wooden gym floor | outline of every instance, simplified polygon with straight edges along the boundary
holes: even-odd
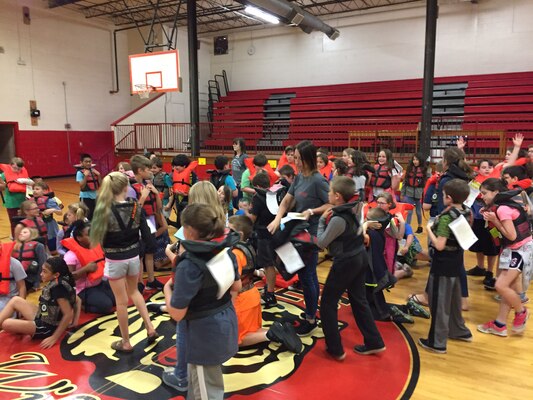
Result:
[[[487,291],[483,287],[479,277],[469,277],[470,310],[463,314],[466,322],[475,337],[472,343],[449,341],[447,354],[443,355],[432,354],[418,347],[420,362],[420,375],[411,398],[423,400],[432,399],[516,399],[523,400],[533,398],[533,330],[532,321],[522,336],[498,337],[477,332],[476,325],[494,318],[498,309],[498,304],[493,298],[496,293]],[[424,289],[429,269],[426,263],[420,263],[412,278],[401,280],[391,292],[386,294],[387,302],[402,304],[410,293],[420,293]],[[67,205],[78,200],[78,187],[73,178],[56,178],[47,181],[58,197]],[[426,337],[429,327],[429,320],[415,318],[415,324],[404,326],[415,342],[421,337]],[[9,240],[9,227],[6,210],[0,210],[0,240],[5,241]],[[326,261],[319,264],[319,279],[323,284],[329,269],[330,263]],[[467,270],[475,265],[475,258],[472,253],[467,252],[465,256]],[[425,247],[426,241],[426,234],[416,235]],[[354,394],[347,394],[347,399],[360,398]],[[533,291],[529,290],[528,296],[533,298]],[[387,377],[383,376],[383,381],[386,386]],[[295,395],[291,398],[303,398]],[[36,295],[31,300],[37,301]],[[1,362],[5,361],[3,356]]]

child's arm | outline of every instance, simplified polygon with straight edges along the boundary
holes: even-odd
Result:
[[[443,236],[437,236],[433,233],[432,229],[433,225],[432,223],[428,223],[427,226],[427,230],[428,236],[433,245],[433,246],[436,250],[440,251],[444,250],[446,244],[447,238]]]
[[[60,322],[53,334],[53,335],[45,339],[41,342],[40,347],[45,349],[52,347],[56,343],[72,321],[74,312],[73,308],[68,301],[64,298],[58,298],[57,301],[62,313],[62,317]]]
[[[163,290],[165,297],[165,303],[169,314],[174,320],[178,322],[182,320],[185,316],[189,307],[187,307],[180,309],[172,307],[171,302],[172,295],[173,291],[172,284],[173,286],[173,279],[169,279],[164,286]]]
[[[513,223],[512,219],[506,219],[501,222],[495,212],[490,212],[486,211],[481,213],[485,220],[491,222],[500,233],[506,238],[511,241],[515,240],[517,236],[517,233]]]
[[[318,246],[322,249],[326,248],[330,243],[343,233],[346,228],[346,223],[343,218],[339,217],[332,217],[330,221],[326,226],[326,221],[331,213],[330,209],[323,214],[319,220],[318,230],[317,235],[317,242]]]
[[[407,252],[414,239],[414,234],[408,234],[406,240],[405,244],[399,251],[399,252],[401,255],[405,255]]]
[[[402,213],[396,213],[395,215],[397,218],[399,222],[399,225],[398,230],[396,236],[397,239],[400,240],[404,237],[405,231],[405,221],[403,217]]]

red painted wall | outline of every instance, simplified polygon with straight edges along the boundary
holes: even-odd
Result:
[[[46,177],[66,175],[73,175],[75,171],[73,165],[79,163],[79,156],[83,153],[89,153],[97,164],[100,158],[114,149],[113,131],[28,131],[20,130],[16,133],[15,140],[16,155],[22,158],[30,175],[38,175]]]

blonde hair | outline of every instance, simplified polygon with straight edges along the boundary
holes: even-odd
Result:
[[[222,236],[224,233],[224,219],[219,218],[215,209],[209,205],[204,203],[196,203],[194,204],[189,204],[181,214],[181,225],[193,228],[198,234],[198,240],[207,241]]]
[[[192,186],[189,192],[188,197],[188,204],[198,204],[196,203],[206,204],[212,208],[216,212],[218,217],[224,222],[226,218],[224,210],[220,203],[217,191],[215,187],[211,182],[207,181],[199,181]]]
[[[117,164],[117,170],[122,166],[125,171],[131,171],[132,169],[131,165],[127,162],[123,161]]]
[[[21,203],[20,210],[20,214],[25,217],[26,215],[26,211],[28,211],[32,206],[33,205],[37,206],[37,203],[33,200],[25,200],[25,201]]]
[[[101,244],[108,229],[108,224],[111,212],[111,207],[115,196],[121,194],[128,185],[128,178],[123,174],[119,172],[111,172],[103,179],[93,216],[90,233],[91,244],[93,245]]]
[[[30,241],[34,240],[40,236],[38,230],[34,228],[24,227],[24,228],[23,227],[19,233],[19,234],[25,229],[28,229],[30,232],[30,237],[29,237],[28,241]],[[20,242],[18,236],[15,240],[18,242]]]
[[[89,213],[89,209],[85,204],[78,202],[77,203],[73,203],[69,205],[68,206],[68,210],[74,214],[76,218],[76,220],[82,220],[86,219]]]

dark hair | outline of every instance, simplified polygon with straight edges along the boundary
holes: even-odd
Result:
[[[446,195],[451,197],[453,204],[462,204],[468,197],[470,193],[470,188],[467,182],[461,179],[452,179],[444,184],[443,190],[446,194]]]
[[[341,176],[346,174],[348,170],[348,167],[346,163],[340,158],[338,158],[334,160],[335,169],[337,170],[337,175],[340,176]]]
[[[526,179],[527,173],[525,168],[521,166],[510,166],[503,169],[502,174],[507,174],[512,178],[516,178],[520,180]]]
[[[480,159],[477,163],[477,167],[480,168],[482,163],[487,162],[490,167],[492,167],[494,166],[494,162],[492,160],[486,159]]]
[[[287,164],[286,164],[282,166],[278,171],[280,175],[285,175],[291,177],[293,177],[295,174],[293,167]]]
[[[224,233],[224,227],[225,221],[218,217],[216,211],[209,205],[201,203],[189,204],[181,213],[181,224],[184,226],[188,226],[198,231],[199,239],[208,241],[214,238],[222,236]]]
[[[329,154],[329,150],[327,148],[323,147],[320,147],[317,149],[317,153],[325,154],[327,156]]]
[[[155,166],[159,168],[162,168],[163,166],[163,162],[159,157],[155,157],[150,160],[150,162],[151,166]]]
[[[258,167],[262,168],[263,167],[267,164],[268,161],[266,156],[263,154],[257,154],[253,159],[253,164]]]
[[[226,156],[222,155],[217,155],[214,161],[214,164],[217,170],[223,170],[228,163],[228,159]]]
[[[148,159],[152,158],[150,157],[156,153],[149,151],[148,151],[144,153],[144,157],[148,158]]]
[[[317,156],[316,148],[312,142],[308,140],[303,140],[296,146],[296,150],[298,150],[302,164],[312,172],[317,170],[316,162]]]
[[[384,148],[378,152],[378,157],[380,152],[384,152],[386,156],[386,162],[385,164],[391,169],[395,168],[394,164],[394,160],[393,155],[390,149]]]
[[[30,179],[32,180],[43,179],[43,177],[38,175],[33,175],[35,176],[31,176]]]
[[[427,163],[422,153],[418,152],[413,155],[409,161],[406,170],[405,177],[409,176],[413,170],[415,166],[414,167],[413,159],[416,157],[419,161],[419,168],[421,168],[424,172],[423,176],[424,182],[426,181],[426,177]]]
[[[54,256],[56,257],[51,257],[46,260],[45,264],[49,265],[50,269],[52,273],[59,273],[59,280],[63,280],[67,282],[72,288],[75,288],[75,280],[70,271],[66,263],[63,258],[59,256]]]
[[[507,182],[505,180],[497,178],[488,178],[482,183],[480,187],[490,191],[504,192],[508,190]]]
[[[92,161],[92,158],[90,154],[86,153],[82,153],[81,155],[80,153],[80,161],[82,161],[87,158],[91,159]]]
[[[465,160],[465,154],[462,150],[455,147],[448,147],[444,152],[443,156],[443,160],[446,161],[447,167],[450,168],[454,164],[464,172],[470,177],[471,177],[473,171],[472,170]]]
[[[34,184],[34,187],[39,187],[43,189],[44,190],[49,190],[49,185],[44,182],[38,182]]]
[[[74,238],[77,242],[78,240],[77,238],[82,236],[82,231],[89,227],[90,227],[90,222],[86,220],[75,220],[70,226],[70,233]]]
[[[265,189],[270,187],[270,180],[268,174],[262,172],[255,175],[252,181],[253,186]]]
[[[235,227],[235,231],[242,232],[242,240],[245,241],[249,239],[253,231],[253,223],[249,217],[245,215],[234,215],[229,218],[229,223]]]
[[[354,195],[355,191],[355,184],[354,180],[348,177],[344,176],[336,176],[331,183],[331,190],[335,193],[337,193],[341,195],[344,201],[344,202],[348,202]]]
[[[289,152],[293,152],[293,154],[295,150],[294,146],[288,145],[290,146],[286,146],[284,151],[286,155]]]
[[[381,208],[379,207],[375,207],[368,210],[366,219],[369,220],[378,220],[382,219],[387,216],[387,212]]]
[[[328,156],[325,154],[321,152],[317,152],[317,158],[321,158],[325,165],[328,165],[329,161]]]
[[[245,138],[240,137],[238,138],[233,139],[233,144],[239,144],[241,150],[241,154],[245,154],[246,152]],[[234,150],[234,155],[238,154],[235,151]]]
[[[174,157],[173,158],[171,164],[173,166],[178,166],[185,167],[189,166],[190,162],[190,159],[184,154],[178,154]]]
[[[357,176],[356,177],[364,175],[367,168],[370,167],[370,163],[367,158],[364,152],[363,152],[359,150],[354,150],[349,152],[349,155],[352,160],[354,164],[353,176]]]
[[[130,162],[132,170],[134,174],[138,174],[140,169],[143,168],[150,168],[151,166],[150,161],[147,157],[140,155],[135,155],[131,157]]]

